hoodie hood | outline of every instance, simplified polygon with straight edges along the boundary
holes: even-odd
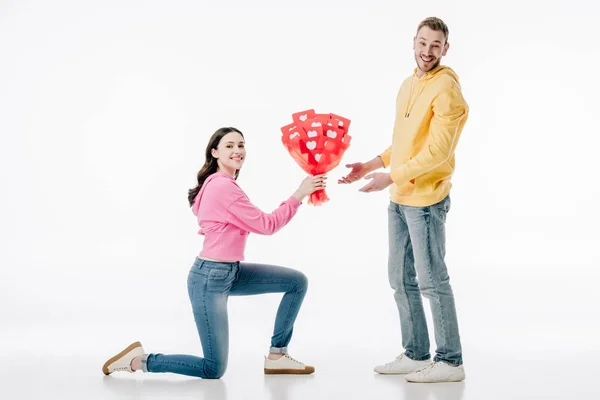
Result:
[[[440,65],[433,69],[420,78],[416,76],[418,69],[419,68],[415,68],[414,71],[415,77],[419,80],[424,81],[428,81],[434,78],[438,78],[444,75],[448,75],[454,80],[458,83],[459,81],[458,75],[449,66]]]
[[[202,197],[209,182],[215,179],[221,178],[234,180],[234,178],[224,173],[220,172],[216,172],[209,176],[204,182],[201,189],[195,198],[192,208],[192,211],[195,216],[198,216],[199,209]]]
[[[414,73],[410,79],[410,87],[408,97],[408,101],[405,110],[405,118],[409,118],[413,107],[422,93],[428,86],[432,86],[441,81],[441,78],[448,76],[450,80],[455,82],[460,90],[460,86],[457,74],[449,67],[440,64],[439,66],[426,73],[421,77],[417,76],[418,68],[414,68]],[[442,81],[447,80],[447,79],[442,79]]]

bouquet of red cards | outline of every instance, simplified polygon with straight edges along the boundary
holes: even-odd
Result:
[[[351,141],[351,136],[347,135],[351,120],[334,114],[316,114],[313,109],[292,114],[294,122],[281,128],[282,134],[282,142],[287,149],[289,153],[303,170],[312,175],[325,174],[337,166]],[[314,192],[309,198],[308,203],[314,205],[320,205],[329,200],[324,189]]]

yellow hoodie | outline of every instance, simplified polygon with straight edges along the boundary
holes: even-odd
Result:
[[[390,187],[390,197],[393,202],[404,205],[422,207],[432,205],[444,199],[451,189],[450,180],[454,170],[455,162],[454,152],[460,135],[468,116],[468,106],[463,98],[457,76],[451,68],[444,66],[439,66],[419,78],[415,73],[404,81],[398,93],[396,104],[396,117],[394,127],[392,145],[380,155],[385,167],[391,166],[390,175],[394,183]]]

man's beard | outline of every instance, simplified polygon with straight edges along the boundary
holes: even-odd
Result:
[[[441,62],[441,58],[436,61],[428,70],[422,70],[420,65],[419,62],[419,61],[423,62],[423,61],[420,57],[415,55],[415,60],[419,69],[421,69],[421,71],[425,73],[430,71],[434,69],[439,66]]]

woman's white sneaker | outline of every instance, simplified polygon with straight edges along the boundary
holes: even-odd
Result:
[[[102,370],[105,375],[108,375],[116,371],[126,371],[131,373],[134,372],[131,368],[131,361],[136,357],[145,355],[141,342],[134,342],[122,351],[110,359],[103,365]]]
[[[405,379],[409,382],[422,383],[454,382],[459,382],[465,380],[465,374],[463,365],[455,366],[442,362],[434,362],[429,366],[416,372],[406,375]]]
[[[289,354],[285,354],[277,360],[272,360],[265,357],[264,368],[264,374],[311,374],[316,370],[311,366],[307,366],[301,362],[292,358]]]
[[[395,360],[384,365],[375,366],[374,371],[380,374],[407,374],[415,372],[423,368],[427,367],[431,364],[431,360],[413,360],[408,357],[404,354],[402,354],[395,359]]]

